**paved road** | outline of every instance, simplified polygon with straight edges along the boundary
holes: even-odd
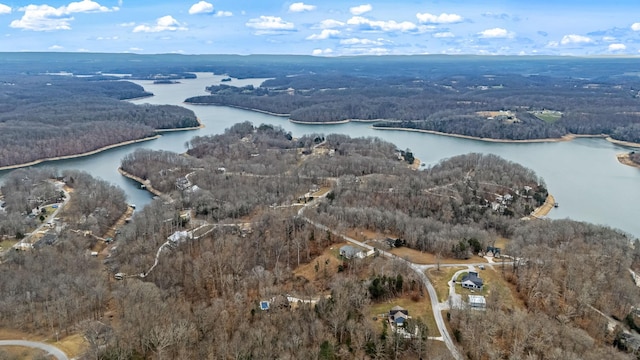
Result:
[[[327,231],[327,230],[336,235],[353,244],[368,250],[376,250],[383,256],[405,262],[409,266],[413,269],[420,278],[426,288],[429,295],[436,324],[444,342],[454,359],[461,360],[464,358],[454,343],[446,327],[440,308],[439,302],[436,291],[434,287],[424,272],[424,267],[410,262],[391,253],[377,249],[370,245],[361,242],[337,232],[304,216],[304,210],[308,207],[317,204],[317,200],[307,204],[298,211],[298,216],[318,228]],[[322,197],[326,196],[325,193]]]
[[[61,360],[70,360],[65,353],[59,349],[51,345],[44,343],[31,341],[21,340],[0,340],[0,346],[17,346],[33,348],[40,349],[55,357],[56,359]]]

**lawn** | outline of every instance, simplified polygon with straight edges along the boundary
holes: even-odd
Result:
[[[424,252],[404,247],[390,249],[390,252],[402,258],[406,259],[411,262],[418,264],[437,264],[438,260],[435,254]],[[467,264],[476,263],[487,262],[487,260],[483,258],[476,256],[472,256],[471,258],[464,260],[466,259],[441,258],[440,261],[441,264]]]
[[[489,267],[478,272],[479,276],[483,281],[484,285],[482,290],[472,290],[463,288],[457,284],[456,291],[458,294],[462,295],[463,301],[467,301],[469,295],[481,295],[487,297],[487,301],[499,301],[501,307],[511,309],[517,308],[524,309],[524,303],[516,296],[515,286],[506,281],[502,275],[502,265],[494,265],[494,268]],[[467,272],[460,274],[457,280],[460,281]],[[511,271],[511,267],[507,265],[505,269],[506,272]]]
[[[554,123],[558,121],[562,116],[562,113],[558,112],[546,111],[542,111],[544,112],[534,112],[533,115],[542,120],[548,123]]]
[[[466,268],[464,267],[448,267],[444,268],[441,268],[439,272],[437,269],[429,269],[426,274],[432,283],[436,290],[439,299],[437,300],[440,302],[447,301],[449,294],[449,288],[448,283],[451,279],[455,272]]]
[[[440,336],[432,311],[428,295],[425,290],[425,295],[418,302],[414,301],[408,296],[392,299],[386,302],[370,304],[369,311],[370,318],[376,317],[377,319],[376,323],[380,324],[380,330],[382,330],[382,322],[387,320],[380,315],[386,315],[392,307],[398,305],[408,310],[410,316],[415,319],[420,318],[427,325],[428,331],[428,336],[432,336],[436,337]]]
[[[14,239],[9,239],[11,240],[6,240],[0,241],[0,250],[4,250],[9,249],[18,242],[18,241]]]

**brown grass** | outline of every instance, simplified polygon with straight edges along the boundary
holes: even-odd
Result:
[[[338,271],[338,266],[342,263],[339,257],[339,248],[348,244],[346,243],[333,244],[333,245],[325,250],[322,254],[306,264],[301,265],[293,271],[295,277],[300,276],[317,285],[324,280],[332,278]],[[316,264],[318,269],[316,272]]]
[[[507,247],[506,246],[510,241],[509,239],[502,237],[497,237],[497,238],[495,242],[494,247],[497,247],[503,250]]]
[[[442,302],[447,300],[449,295],[449,288],[448,283],[451,279],[455,272],[466,268],[464,267],[448,267],[444,268],[441,268],[439,272],[436,268],[427,270],[426,274],[431,281],[436,291],[438,297],[438,301]]]
[[[5,340],[28,340],[49,343],[63,351],[71,358],[76,358],[86,351],[86,342],[81,334],[75,334],[60,339],[56,343],[55,338],[56,338],[55,334],[48,334],[48,337],[36,334],[25,333],[18,330],[4,328],[0,330],[0,339]],[[40,350],[21,347],[12,347],[1,347],[0,349],[18,357],[18,359],[31,359],[35,358],[39,355],[43,355],[46,353]]]
[[[41,358],[45,356],[46,352],[42,350],[25,347],[15,346],[4,346],[0,348],[0,353],[5,353],[9,355],[10,359],[23,360],[28,360],[36,358]]]
[[[437,264],[437,259],[436,255],[431,253],[423,252],[405,247],[401,247],[399,248],[394,248],[389,251],[393,254],[417,264]],[[473,256],[470,258],[465,260],[463,259],[443,258],[439,259],[441,264],[467,264],[483,262],[487,262],[487,260],[483,258],[477,256]]]
[[[66,337],[57,342],[51,344],[57,347],[63,351],[71,358],[77,358],[87,350],[87,344],[82,335],[80,334],[75,334]]]
[[[372,304],[369,309],[370,318],[376,317],[379,319],[375,322],[380,325],[380,329],[382,329],[382,322],[387,320],[386,318],[382,318],[381,315],[386,315],[392,307],[398,305],[408,310],[411,317],[415,319],[420,318],[425,322],[429,330],[429,336],[440,336],[433,314],[428,295],[425,290],[425,296],[418,301],[413,301],[409,295],[404,296],[399,298],[395,298],[385,302]]]

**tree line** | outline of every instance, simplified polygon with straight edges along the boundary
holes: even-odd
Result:
[[[0,77],[0,104],[0,167],[26,163],[40,159],[79,154],[122,142],[140,139],[154,135],[156,130],[197,126],[198,122],[192,111],[176,106],[166,106],[136,105],[120,100],[150,95],[139,86],[132,83],[121,81],[94,81],[83,78],[59,76],[43,76],[8,75]]]
[[[454,74],[437,78],[419,77],[401,77],[392,75],[372,77],[349,75],[336,75],[331,73],[282,77],[265,81],[258,89],[251,86],[236,88],[224,84],[207,87],[211,95],[193,97],[185,100],[192,103],[236,106],[289,115],[292,120],[312,122],[328,122],[354,119],[376,121],[375,127],[396,127],[427,130],[478,137],[515,140],[557,138],[569,133],[594,135],[607,134],[616,139],[636,142],[640,140],[640,116],[635,110],[639,101],[637,84],[631,79],[623,77],[604,77],[592,80],[546,76],[526,76],[518,74],[496,75],[478,75]],[[547,119],[536,115],[545,110],[558,111],[558,119]],[[512,113],[508,116],[487,116],[481,112],[499,110]]]

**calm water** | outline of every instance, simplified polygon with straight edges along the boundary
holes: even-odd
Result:
[[[436,135],[400,131],[372,130],[368,124],[354,123],[335,125],[304,125],[291,123],[285,118],[225,107],[188,105],[181,102],[188,97],[205,94],[205,86],[219,83],[223,77],[209,74],[198,74],[198,79],[182,80],[180,84],[164,85],[155,85],[150,81],[136,81],[156,96],[133,101],[134,103],[169,104],[181,105],[194,111],[206,127],[198,130],[166,133],[159,139],[110,150],[92,156],[48,163],[62,169],[80,169],[111,182],[125,190],[130,201],[138,206],[147,205],[151,200],[151,196],[134,182],[123,177],[116,171],[122,157],[138,148],[144,148],[182,152],[186,150],[185,143],[193,137],[220,133],[237,122],[250,121],[257,125],[263,123],[281,126],[296,136],[308,133],[342,133],[353,137],[366,136],[377,136],[393,143],[402,149],[410,148],[416,156],[428,165],[433,165],[442,159],[469,152],[492,153],[530,168],[543,178],[560,206],[549,214],[550,218],[568,218],[611,226],[640,237],[640,224],[637,207],[640,200],[640,169],[625,166],[617,162],[615,154],[630,150],[599,139],[580,139],[569,142],[518,144],[491,143]],[[258,85],[262,79],[234,80],[229,85]],[[7,172],[0,172],[0,183]]]

